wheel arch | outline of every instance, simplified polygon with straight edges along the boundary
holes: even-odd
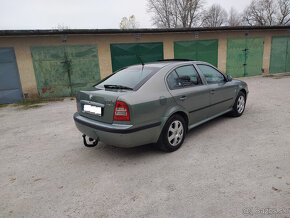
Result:
[[[170,115],[166,117],[167,118],[163,120],[162,125],[161,131],[158,139],[157,143],[161,149],[165,151],[170,152],[177,150],[182,144],[185,137],[185,135],[188,129],[188,114],[183,110],[174,110]],[[181,144],[177,148],[177,149],[168,148],[166,147],[166,143],[164,141],[164,132],[166,135],[165,129],[166,131],[166,124],[169,120],[170,119],[176,115],[178,115],[184,118],[185,122],[186,122],[183,136]]]
[[[239,91],[242,92],[245,96],[247,100],[247,93],[245,89],[243,88]]]
[[[162,125],[162,130],[168,119],[169,119],[173,116],[178,114],[179,115],[183,117],[186,123],[186,130],[188,130],[189,120],[189,115],[182,107],[178,106],[174,107],[168,110],[163,118]]]
[[[185,112],[181,111],[178,111],[176,112],[169,117],[171,117],[175,115],[180,115],[180,116],[184,118],[182,119],[184,119],[186,124],[185,129],[186,127],[186,133],[188,130],[188,123],[189,121],[188,116]]]

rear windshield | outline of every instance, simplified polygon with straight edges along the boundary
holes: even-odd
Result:
[[[147,67],[146,64],[143,68],[141,64],[141,66],[132,66],[118,71],[100,82],[100,83],[96,84],[96,87],[100,88],[104,88],[104,85],[110,85],[123,86],[128,87],[134,90],[136,90],[142,86],[145,82],[157,72],[160,68],[154,67]]]

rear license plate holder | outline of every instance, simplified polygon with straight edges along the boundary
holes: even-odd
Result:
[[[83,112],[95,115],[102,116],[102,107],[90,105],[88,104],[84,104],[82,110],[83,108]]]

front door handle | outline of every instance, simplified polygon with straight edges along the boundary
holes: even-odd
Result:
[[[211,90],[210,93],[211,94],[215,94],[215,90]]]
[[[180,99],[182,101],[186,100],[188,98],[185,96],[181,96]]]

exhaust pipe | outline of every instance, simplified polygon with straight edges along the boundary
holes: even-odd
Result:
[[[86,140],[86,135],[84,134],[82,135],[83,139],[83,142],[86,147],[94,147],[98,144],[99,140],[98,138],[95,140],[91,138],[89,138],[89,141],[93,143],[89,144],[88,144]]]

